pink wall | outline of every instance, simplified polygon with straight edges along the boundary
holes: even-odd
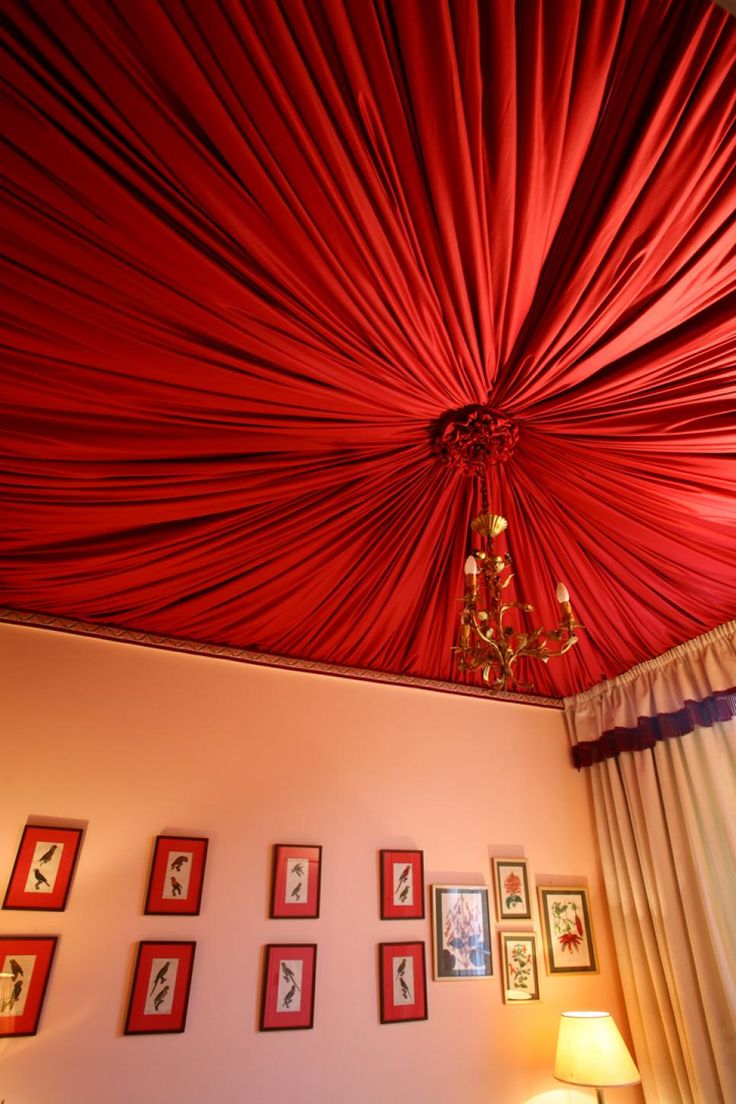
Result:
[[[562,718],[557,712],[185,656],[0,624],[4,787],[0,811],[0,880],[6,885],[22,826],[33,815],[90,821],[66,913],[0,913],[3,933],[61,935],[38,1037],[0,1040],[0,1096],[9,1104],[262,1104],[390,1104],[401,1101],[422,1104],[559,1104],[590,1099],[590,1093],[564,1090],[550,1076],[559,1014],[566,1007],[608,1008],[626,1028],[597,863],[585,779],[570,768]],[[381,1027],[378,1017],[376,945],[380,940],[430,939],[429,921],[381,922],[377,915],[377,851],[386,847],[423,848],[427,882],[490,882],[489,854],[526,853],[533,879],[562,875],[588,878],[601,968],[597,976],[549,978],[541,967],[542,1003],[520,1007],[502,1005],[500,978],[428,985],[429,1021]],[[182,1035],[125,1037],[121,1033],[135,942],[141,938],[198,940],[186,1033]],[[260,948],[269,940],[319,943],[314,1031],[258,1033]],[[200,918],[145,917],[141,910],[153,836],[166,830],[210,837],[210,853]],[[322,918],[288,922],[266,918],[271,846],[275,841],[323,843]],[[611,1090],[611,1104],[636,1104],[638,1090]]]

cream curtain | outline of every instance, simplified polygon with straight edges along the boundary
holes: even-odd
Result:
[[[630,1025],[647,1104],[733,1104],[736,1100],[736,622],[732,622],[564,703],[575,754],[590,774],[607,895]]]

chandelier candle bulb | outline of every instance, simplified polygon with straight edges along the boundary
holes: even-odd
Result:
[[[558,582],[556,589],[556,595],[557,599],[560,604],[570,604],[570,597],[568,589],[563,582]]]
[[[467,576],[477,576],[478,570],[478,565],[474,555],[469,555],[466,560],[465,563],[464,571]]]
[[[466,560],[464,570],[466,578],[466,584],[467,590],[470,596],[475,597],[477,593],[478,585],[478,563],[473,555],[469,555]]]

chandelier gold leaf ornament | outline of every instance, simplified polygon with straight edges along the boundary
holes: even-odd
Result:
[[[509,459],[518,438],[518,429],[503,415],[486,406],[478,405],[448,414],[441,422],[436,440],[437,451],[447,464],[480,481],[482,512],[470,522],[475,546],[465,562],[465,589],[460,617],[460,638],[455,650],[460,670],[479,672],[492,693],[510,689],[532,690],[532,685],[517,678],[516,665],[520,659],[534,659],[545,663],[564,654],[578,642],[576,630],[584,627],[575,619],[567,587],[561,582],[557,584],[556,595],[560,608],[560,623],[553,629],[524,627],[525,615],[535,611],[531,604],[511,598],[509,589],[514,579],[510,552],[500,553],[494,543],[509,526],[505,518],[489,511],[487,481],[489,467]]]

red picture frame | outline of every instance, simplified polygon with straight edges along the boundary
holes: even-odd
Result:
[[[268,944],[265,948],[260,1026],[260,1031],[307,1029],[313,1028],[314,1012],[317,944]]]
[[[3,909],[43,911],[63,911],[66,907],[73,877],[76,868],[83,832],[82,828],[56,827],[27,824],[24,828],[3,903]]]
[[[168,1033],[182,1033],[185,1028],[196,945],[194,941],[141,941],[138,946],[124,1029],[125,1035]]]
[[[321,885],[322,849],[320,845],[276,844],[274,848],[270,910],[270,918],[310,919],[319,917]]]
[[[187,837],[168,835],[158,835],[155,841],[144,910],[147,915],[198,915],[200,910],[208,844],[208,839],[201,837]]]
[[[379,971],[380,1023],[385,1024],[424,1020],[428,1019],[425,942],[421,941],[407,942],[388,942],[379,944]]]
[[[58,940],[58,936],[28,936],[2,935],[0,939],[0,1037],[36,1035]]]
[[[380,893],[381,903],[380,915],[383,920],[421,919],[425,918],[425,898],[423,852],[419,850],[380,850]]]

